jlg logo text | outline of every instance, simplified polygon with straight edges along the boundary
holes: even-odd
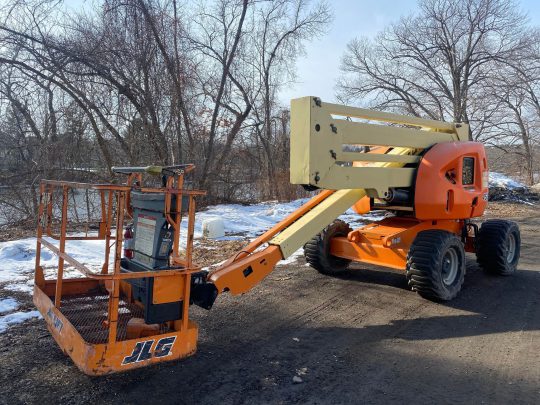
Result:
[[[155,341],[156,340],[149,340],[136,343],[135,347],[131,355],[127,356],[123,359],[122,365],[125,365],[139,362],[151,359],[153,357],[165,357],[172,354],[171,350],[173,346],[176,339],[175,335],[170,337],[166,337],[158,340],[153,351],[152,352],[152,347]]]

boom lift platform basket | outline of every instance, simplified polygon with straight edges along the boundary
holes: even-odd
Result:
[[[133,368],[141,365],[184,357],[196,351],[197,326],[188,319],[191,274],[201,269],[192,262],[195,210],[195,197],[206,194],[200,191],[183,189],[184,175],[193,169],[193,164],[162,168],[116,168],[117,172],[127,174],[127,183],[123,185],[99,185],[45,180],[41,182],[34,293],[34,303],[46,319],[52,335],[82,371],[88,374],[100,374]],[[68,210],[70,195],[74,190],[92,190],[100,196],[100,220],[97,235],[68,236],[69,223]],[[74,240],[83,241],[103,241],[104,257],[102,268],[96,271],[82,264],[69,254],[69,242]],[[122,257],[123,228],[126,220],[140,221],[139,233],[133,261]],[[40,260],[42,247],[48,249],[58,257],[56,278],[46,279]],[[153,172],[164,176],[166,184],[158,188],[141,187],[143,172]],[[183,253],[180,248],[181,214],[187,214],[186,245]],[[58,204],[61,210],[60,231],[54,234],[53,212]],[[84,277],[64,278],[65,266],[70,266]],[[154,241],[166,250],[160,256],[152,257]],[[54,197],[61,197],[57,205]]]

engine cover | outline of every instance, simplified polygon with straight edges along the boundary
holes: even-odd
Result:
[[[477,142],[445,142],[436,144],[426,152],[418,167],[414,193],[414,200],[415,216],[419,219],[425,220],[450,219],[464,219],[481,216],[487,206],[488,194],[488,172],[487,161],[484,146]]]

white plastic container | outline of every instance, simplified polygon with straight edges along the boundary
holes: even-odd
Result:
[[[225,236],[224,227],[224,221],[220,218],[217,217],[213,218],[208,218],[202,221],[202,229],[203,237],[213,239],[223,237]]]

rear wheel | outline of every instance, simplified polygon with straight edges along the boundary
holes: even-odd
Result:
[[[428,230],[419,232],[410,248],[407,260],[406,276],[410,287],[424,298],[447,301],[453,299],[460,291],[464,281],[465,269],[465,255],[463,243],[456,235],[446,231],[438,230]]]
[[[516,270],[520,255],[520,247],[521,243],[519,227],[515,222],[497,219],[485,221],[482,225],[478,233],[476,248],[477,261],[484,271],[494,274],[505,275],[512,275]]]
[[[340,236],[345,237],[352,231],[348,224],[340,220],[336,220],[304,245],[304,255],[309,265],[321,273],[329,275],[333,275],[342,273],[347,270],[351,260],[337,257],[330,254],[330,242],[332,238]]]

